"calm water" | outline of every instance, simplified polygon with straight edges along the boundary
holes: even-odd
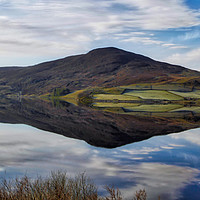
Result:
[[[160,195],[162,200],[184,200],[189,199],[196,200],[200,200],[200,128],[193,129],[179,133],[170,134],[165,136],[156,136],[146,140],[111,149],[101,148],[92,146],[83,141],[66,137],[49,132],[40,130],[27,125],[20,125],[5,123],[0,123],[0,176],[13,177],[24,175],[25,173],[32,177],[39,175],[45,176],[49,174],[51,170],[56,170],[60,169],[65,170],[71,175],[84,172],[93,179],[101,191],[102,187],[110,184],[120,188],[124,197],[130,199],[136,190],[142,188],[146,188],[149,200],[155,200]]]

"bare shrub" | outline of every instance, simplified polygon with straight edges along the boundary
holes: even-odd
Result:
[[[116,189],[113,187],[109,188],[111,187],[106,186],[106,190],[108,191],[109,195],[108,197],[105,197],[105,200],[122,200],[122,198],[120,190],[118,188]]]
[[[3,178],[0,183],[0,199],[3,200],[123,200],[120,190],[113,187],[106,186],[105,188],[109,194],[105,197],[98,196],[97,188],[91,179],[87,177],[84,173],[78,175],[73,178],[67,176],[65,172],[58,171],[56,172],[52,172],[49,176],[45,178],[39,177],[35,179],[32,179],[26,176],[19,178],[8,180]],[[147,200],[147,195],[145,189],[136,191],[135,195],[132,200]]]
[[[3,179],[0,184],[0,199],[3,200],[97,200],[98,197],[97,192],[97,188],[92,181],[83,174],[78,175],[74,178],[68,178],[66,174],[62,172],[58,171],[59,172],[52,172],[50,176],[44,179],[40,177],[34,180],[32,180],[26,176],[20,179],[16,178],[15,180],[9,180]]]
[[[134,200],[146,200],[147,198],[147,194],[144,188],[142,191],[141,188],[138,192],[137,190],[135,194]]]

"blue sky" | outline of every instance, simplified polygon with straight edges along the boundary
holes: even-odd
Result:
[[[24,66],[39,63],[45,61],[82,53],[86,53],[92,49],[108,46],[112,46],[148,56],[154,59],[168,62],[185,66],[193,69],[200,70],[200,0],[97,0],[19,0],[0,0],[0,66]]]

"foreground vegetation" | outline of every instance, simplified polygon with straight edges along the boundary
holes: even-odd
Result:
[[[14,179],[10,180],[2,179],[0,186],[0,199],[3,200],[124,200],[119,189],[115,189],[111,187],[106,186],[105,188],[107,192],[107,196],[103,197],[99,196],[97,188],[93,181],[85,176],[85,174],[81,174],[73,178],[68,177],[65,172],[52,172],[49,177],[45,178],[38,177],[37,179],[33,180],[25,176],[20,179]],[[134,200],[147,200],[147,195],[145,190],[138,190],[133,197]]]

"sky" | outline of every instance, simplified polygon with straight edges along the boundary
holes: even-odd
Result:
[[[97,0],[0,0],[0,66],[26,66],[73,55],[86,53],[93,49],[104,47],[115,47],[136,53],[145,55],[154,59],[180,65],[200,71],[200,0]]]

